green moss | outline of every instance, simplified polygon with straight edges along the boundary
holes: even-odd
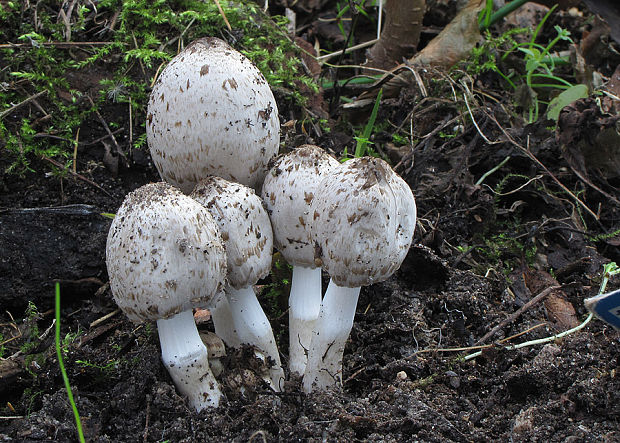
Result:
[[[12,173],[23,174],[32,170],[32,158],[53,158],[67,168],[73,163],[72,155],[78,130],[93,112],[118,103],[131,104],[133,120],[133,148],[146,147],[144,122],[150,86],[157,73],[184,45],[200,37],[213,36],[224,38],[256,64],[272,87],[282,91],[281,96],[292,104],[302,106],[307,101],[302,90],[318,92],[318,85],[304,73],[298,50],[286,35],[284,17],[267,17],[254,2],[240,3],[221,1],[222,8],[232,28],[229,32],[215,2],[198,0],[173,1],[155,0],[101,0],[95,12],[93,4],[84,4],[71,14],[71,42],[104,41],[104,44],[71,46],[57,44],[67,39],[67,29],[58,16],[58,3],[43,0],[37,9],[37,27],[31,9],[22,10],[19,2],[8,2],[0,6],[0,15],[3,25],[0,35],[3,41],[18,43],[22,46],[0,49],[0,62],[7,67],[0,72],[0,146],[9,162],[5,168]],[[89,93],[95,103],[94,107],[78,90]],[[33,96],[37,98],[17,109],[12,108]],[[107,122],[112,126],[120,122]]]

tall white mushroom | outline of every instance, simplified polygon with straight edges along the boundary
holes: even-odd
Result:
[[[251,188],[225,180],[219,177],[212,176],[199,182],[190,195],[210,212],[219,226],[220,232],[226,248],[228,268],[228,284],[225,290],[233,324],[228,326],[218,319],[223,310],[227,316],[226,308],[221,306],[212,311],[217,333],[224,337],[237,336],[240,343],[252,345],[267,359],[271,362],[269,379],[273,390],[280,391],[284,376],[278,351],[271,326],[255,294],[253,287],[259,279],[268,275],[271,269],[273,242],[272,225],[260,199]],[[228,329],[234,325],[234,331],[232,335]]]
[[[310,236],[309,226],[311,217],[310,208],[317,194],[323,190],[318,186],[321,179],[329,172],[339,166],[339,162],[316,145],[303,145],[289,153],[278,158],[266,176],[262,191],[262,197],[266,205],[273,226],[275,246],[293,269],[289,302],[289,365],[291,372],[303,375],[306,364],[314,323],[318,317],[322,295],[321,284],[321,267],[315,263],[314,244]]]
[[[226,274],[226,255],[216,224],[209,212],[198,203],[166,183],[147,184],[128,194],[113,220],[107,239],[106,260],[112,293],[117,304],[133,322],[157,321],[163,361],[179,391],[189,398],[190,403],[197,411],[210,406],[218,406],[221,394],[218,384],[209,367],[207,350],[200,338],[193,318],[192,307],[206,307],[217,293],[223,290]]]
[[[383,160],[369,157],[351,159],[327,175],[319,185],[320,193],[312,205],[311,230],[313,239],[316,243],[317,257],[331,277],[314,330],[306,368],[303,379],[303,387],[306,392],[342,384],[342,360],[345,344],[351,330],[361,287],[386,280],[401,266],[411,244],[416,220],[416,208],[411,189]]]
[[[162,178],[188,194],[200,180],[210,175],[216,175],[258,189],[263,181],[269,160],[277,153],[279,146],[279,121],[277,105],[268,84],[258,69],[243,55],[218,38],[208,37],[194,41],[182,51],[163,69],[154,86],[148,103],[146,133],[152,158]]]

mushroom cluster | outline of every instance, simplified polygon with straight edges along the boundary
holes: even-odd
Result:
[[[400,266],[410,246],[416,221],[416,207],[410,187],[382,160],[365,156],[341,163],[317,146],[305,145],[273,160],[279,145],[279,119],[274,97],[261,74],[245,57],[217,38],[198,39],[177,55],[162,72],[152,92],[147,115],[147,139],[155,165],[166,183],[148,184],[129,194],[119,209],[109,233],[106,254],[111,287],[116,302],[132,321],[157,321],[163,361],[177,387],[196,409],[219,405],[221,393],[208,363],[209,351],[199,336],[191,309],[206,306],[211,310],[215,331],[228,346],[250,345],[269,370],[263,376],[274,391],[280,391],[285,377],[272,329],[252,287],[270,273],[273,248],[278,249],[293,269],[289,308],[289,371],[302,377],[305,392],[342,384],[342,354],[353,323],[360,288],[389,278]],[[322,292],[321,267],[332,278],[323,297]],[[261,198],[253,191],[262,189]]]

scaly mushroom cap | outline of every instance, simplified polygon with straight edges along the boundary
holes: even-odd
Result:
[[[318,186],[322,178],[329,172],[341,164],[318,146],[310,145],[302,145],[289,153],[277,158],[265,179],[262,191],[262,197],[272,222],[274,233],[274,244],[290,265],[315,268],[314,245],[310,237],[309,225],[310,209],[318,191],[323,192]]]
[[[228,282],[234,289],[240,289],[253,285],[261,278],[265,277],[270,272],[272,259],[273,239],[272,227],[268,216],[259,197],[255,194],[253,190],[243,185],[225,180],[219,177],[210,176],[199,183],[189,196],[194,199],[209,211],[217,223],[226,248],[228,269]]]
[[[318,257],[336,285],[344,287],[355,287],[364,286],[386,280],[401,266],[411,244],[416,220],[416,206],[410,187],[382,159],[363,157],[347,161],[339,168],[326,175],[319,185],[320,197],[315,200],[312,209],[313,216],[311,224],[312,237],[316,244]]]
[[[277,153],[279,146],[279,122],[277,106],[273,95],[263,75],[247,58],[220,39],[209,37],[194,41],[176,56],[160,74],[151,93],[147,111],[146,133],[151,155],[158,170],[163,179],[189,194],[199,180],[210,175],[216,175],[258,189],[264,178],[269,160]]]
[[[209,212],[198,203],[166,183],[156,183],[146,185],[128,194],[115,216],[108,234],[106,249],[106,260],[111,289],[116,303],[133,322],[166,318],[195,307],[205,307],[214,296],[223,289],[226,275],[226,254],[215,222]]]

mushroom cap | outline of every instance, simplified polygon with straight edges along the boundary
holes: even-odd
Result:
[[[210,175],[215,175],[259,189],[265,176],[268,162],[278,151],[280,126],[276,101],[264,77],[251,61],[219,38],[209,37],[194,41],[176,56],[171,61],[162,71],[155,84],[148,103],[146,133],[152,158],[162,178],[188,194],[200,180]]]
[[[320,198],[315,199],[312,209],[313,216],[311,224],[312,237],[317,246],[316,251],[324,268],[338,286],[347,287],[364,286],[386,280],[401,266],[411,244],[416,220],[416,208],[414,198],[410,188],[404,180],[397,175],[384,160],[369,157],[351,159],[324,177],[320,184]]]
[[[226,253],[215,222],[207,210],[195,201],[167,183],[156,183],[143,186],[127,195],[112,223],[107,239],[106,260],[111,289],[116,303],[132,321],[137,322],[166,318],[195,307],[206,307],[211,299],[224,288],[226,273]]]
[[[271,223],[260,198],[248,187],[213,175],[200,181],[190,196],[209,211],[218,225],[227,253],[228,282],[234,289],[239,289],[254,285],[259,279],[268,275],[271,269],[273,244],[273,236]]]
[[[274,232],[274,244],[290,265],[316,268],[314,245],[310,236],[309,225],[310,209],[318,191],[322,192],[318,185],[321,180],[327,173],[340,166],[339,162],[318,146],[310,145],[303,145],[290,152],[277,158],[265,179],[262,190],[262,197],[270,217]]]

